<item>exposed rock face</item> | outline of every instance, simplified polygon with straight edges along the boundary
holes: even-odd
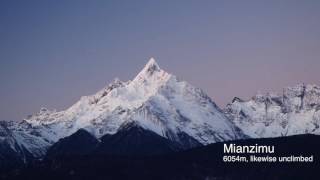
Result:
[[[234,100],[231,104],[228,104],[225,110],[227,116],[234,121],[235,124],[246,134],[254,138],[269,137],[286,136],[298,134],[320,134],[320,87],[313,85],[308,85],[300,84],[293,87],[284,88],[282,95],[271,93],[264,94],[266,95],[259,94],[247,101]]]

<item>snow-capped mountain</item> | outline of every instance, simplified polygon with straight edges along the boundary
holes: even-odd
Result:
[[[107,134],[115,134],[122,127],[133,123],[144,129],[151,131],[163,137],[176,142],[189,148],[193,146],[190,142],[190,138],[194,139],[204,145],[221,141],[238,139],[244,137],[240,130],[235,126],[206,94],[201,89],[196,88],[184,81],[179,80],[177,77],[166,72],[160,68],[153,58],[151,59],[137,76],[132,81],[124,82],[117,79],[112,83],[95,94],[90,96],[85,96],[65,111],[56,112],[42,108],[39,113],[33,115],[18,123],[12,123],[9,127],[16,139],[18,143],[22,145],[35,156],[39,157],[43,156],[49,146],[56,142],[61,138],[69,136],[82,128],[99,138]]]
[[[31,155],[22,145],[18,143],[12,132],[8,128],[8,123],[6,122],[0,122],[0,170],[9,166],[16,166],[25,162],[31,157]]]
[[[247,135],[254,138],[286,136],[300,134],[320,134],[320,87],[313,85],[308,85],[300,84],[293,87],[289,87],[284,89],[281,95],[275,93],[259,94],[247,101],[242,100],[239,98],[235,98],[227,107],[225,111],[227,116]]]

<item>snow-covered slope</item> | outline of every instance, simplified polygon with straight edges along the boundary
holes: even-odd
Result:
[[[244,101],[236,97],[227,107],[225,111],[227,116],[229,116],[240,129],[246,134],[254,138],[269,137],[286,136],[298,134],[320,134],[320,87],[313,85],[308,85],[300,84],[293,87],[289,87],[284,89],[282,94],[280,95],[273,93],[269,93],[265,95],[258,94],[248,101]]]
[[[13,124],[11,129],[17,137],[19,143],[24,145],[28,150],[37,156],[41,156],[50,145],[62,138],[71,135],[81,128],[85,129],[98,138],[106,134],[115,134],[122,125],[133,122],[145,129],[150,130],[163,137],[182,143],[186,136],[190,136],[203,144],[207,144],[221,141],[237,139],[243,137],[243,135],[206,94],[201,90],[192,86],[186,82],[180,80],[176,77],[162,70],[152,58],[132,81],[124,82],[117,80],[93,95],[83,97],[76,103],[65,111],[56,112],[42,108],[40,112],[29,117],[22,122]]]
[[[4,121],[0,121],[0,169],[6,165],[7,164],[15,165],[22,164],[27,161],[28,158],[32,155],[27,151],[23,145],[19,144],[14,136],[14,134],[8,128],[8,123]]]
[[[309,133],[320,134],[320,88],[314,85],[298,85],[294,87],[285,88],[282,95],[271,93],[265,95],[259,94],[247,101],[236,98],[227,107],[224,113],[201,89],[196,88],[161,69],[152,58],[132,81],[123,82],[118,79],[95,94],[83,97],[68,109],[57,112],[42,108],[39,113],[30,116],[20,122],[15,121],[0,123],[0,149],[4,147],[16,153],[24,160],[30,153],[35,157],[43,157],[49,147],[62,138],[72,135],[80,129],[84,129],[99,138],[107,134],[115,134],[125,127],[134,124],[139,127],[157,134],[176,143],[183,148],[188,148],[196,146],[200,143],[204,145],[211,143],[250,137],[255,138],[284,136]]]

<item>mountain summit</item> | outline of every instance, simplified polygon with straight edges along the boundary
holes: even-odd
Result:
[[[155,60],[154,58],[151,58],[140,73],[139,72],[138,77],[140,77],[144,75],[150,76],[155,72],[160,72],[161,70],[159,66]]]
[[[187,149],[196,146],[200,144],[204,145],[216,142],[238,139],[244,137],[240,130],[231,122],[209,97],[200,89],[194,87],[187,82],[178,80],[175,76],[168,73],[161,69],[152,57],[149,61],[132,81],[123,82],[117,79],[115,81],[93,95],[81,97],[81,99],[69,108],[63,111],[58,112],[48,110],[44,108],[39,112],[14,125],[10,128],[19,141],[18,143],[22,145],[35,156],[42,157],[49,147],[60,139],[71,135],[80,129],[84,129],[97,138],[101,138],[102,136],[115,134],[121,130],[121,134],[125,134],[123,127],[131,127],[130,124],[135,124],[134,128],[140,128],[158,135],[177,144],[183,149]],[[124,128],[129,131],[130,128]]]
[[[43,158],[48,151],[54,154],[76,152],[85,153],[89,151],[100,153],[107,152],[111,153],[116,152],[136,154],[150,154],[183,150],[212,143],[247,138],[247,137],[256,138],[286,136],[298,134],[320,134],[320,87],[313,85],[306,85],[302,84],[284,89],[281,95],[274,93],[258,94],[249,100],[243,100],[236,97],[223,112],[201,89],[197,88],[169,73],[161,69],[152,57],[149,61],[133,80],[125,82],[116,79],[110,84],[93,95],[81,97],[75,104],[63,111],[51,111],[45,108],[41,108],[40,112],[30,116],[19,122],[15,121],[0,123],[0,156],[1,162],[26,161],[31,158]],[[98,148],[86,148],[76,151],[70,146],[88,146],[89,143]],[[88,141],[80,141],[85,137]]]
[[[315,85],[298,84],[296,86],[284,88],[282,94],[275,93],[259,94],[246,101],[237,99],[228,105],[225,111],[227,116],[229,116],[238,127],[246,134],[251,137],[256,138],[272,137],[287,136],[299,134],[320,134],[320,87]]]

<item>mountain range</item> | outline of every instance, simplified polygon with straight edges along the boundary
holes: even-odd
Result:
[[[24,164],[32,159],[44,159],[54,157],[58,155],[79,154],[83,155],[92,153],[97,154],[101,153],[127,155],[149,155],[180,151],[220,142],[253,138],[262,138],[288,136],[302,134],[320,134],[320,88],[315,85],[300,84],[296,86],[285,88],[281,94],[271,93],[257,95],[248,100],[236,98],[223,109],[219,108],[205,92],[174,76],[161,69],[154,59],[152,58],[132,81],[123,82],[117,79],[107,86],[93,95],[81,97],[79,101],[64,111],[52,111],[42,107],[40,112],[29,116],[21,121],[1,121],[0,126],[0,167],[10,163]]]
[[[296,86],[284,88],[282,94],[273,93],[259,94],[246,101],[239,98],[234,98],[232,103],[228,104],[225,110],[225,113],[242,132],[252,138],[274,137],[295,135],[300,134],[320,134],[320,87],[313,85],[298,84]]]

